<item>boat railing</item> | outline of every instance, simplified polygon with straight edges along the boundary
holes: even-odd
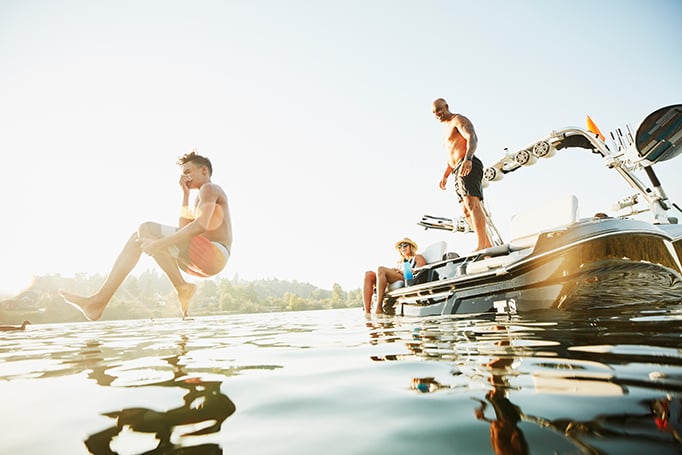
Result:
[[[620,129],[610,135],[613,141],[611,148],[594,133],[578,127],[566,127],[552,132],[547,136],[513,152],[505,151],[504,156],[484,170],[484,185],[501,180],[504,175],[535,163],[540,158],[548,158],[554,156],[558,150],[575,147],[587,149],[602,156],[607,168],[615,170],[637,194],[647,204],[648,208],[637,212],[650,211],[655,222],[659,224],[667,224],[671,221],[668,216],[668,212],[672,206],[679,208],[670,202],[652,168],[653,163],[639,153],[628,127],[628,133],[624,134]],[[644,170],[652,182],[653,188],[643,183],[634,173],[640,169]],[[681,135],[679,131],[670,134]]]

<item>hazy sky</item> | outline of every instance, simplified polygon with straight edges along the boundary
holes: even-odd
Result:
[[[0,183],[2,277],[0,291],[12,291],[28,284],[32,274],[105,273],[134,228],[147,219],[175,225],[181,200],[176,158],[194,148],[214,161],[213,181],[224,186],[230,201],[235,233],[232,259],[221,277],[274,278],[307,282],[329,289],[336,281],[346,289],[359,288],[364,270],[395,261],[394,241],[407,235],[423,246],[445,238],[452,249],[465,253],[474,246],[473,236],[420,229],[416,224],[424,213],[453,217],[460,214],[452,188],[444,192],[437,187],[445,165],[440,126],[431,113],[432,100],[445,96],[453,110],[469,116],[479,135],[478,155],[486,164],[500,158],[504,147],[520,148],[563,126],[583,126],[588,113],[603,132],[638,123],[656,108],[682,102],[682,4],[679,0],[627,1],[371,1],[184,1],[0,0],[0,144],[5,172]],[[632,192],[596,155],[574,149],[515,173],[485,189],[486,204],[504,235],[510,216],[536,200],[567,193],[577,194],[583,217],[604,209]],[[668,161],[655,167],[671,199],[682,199],[679,164]],[[146,257],[135,272],[155,266]]]

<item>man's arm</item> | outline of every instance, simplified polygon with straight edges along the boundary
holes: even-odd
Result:
[[[214,214],[218,206],[217,201],[221,191],[213,184],[207,183],[201,187],[199,194],[199,205],[197,209],[196,217],[192,220],[185,220],[188,222],[172,235],[155,240],[149,239],[141,239],[141,246],[143,251],[148,254],[153,254],[170,246],[187,241],[209,230],[214,229],[221,224],[214,221]]]
[[[467,148],[466,149],[465,160],[471,161],[477,148],[477,136],[474,129],[473,125],[469,119],[461,115],[458,115],[455,120],[455,125],[458,129],[463,138],[466,139]]]
[[[446,189],[447,181],[453,170],[452,166],[448,163],[445,170],[442,178],[439,184],[440,188],[444,191]]]
[[[474,130],[473,124],[471,123],[469,119],[461,115],[457,115],[455,120],[455,124],[463,138],[466,139],[466,151],[463,164],[460,169],[460,175],[466,176],[471,172],[472,166],[472,160],[477,147],[477,136]]]
[[[196,223],[200,225],[202,229],[200,233],[217,229],[223,223],[223,215],[221,207],[218,204],[218,200],[222,193],[222,191],[218,185],[211,183],[207,183],[201,187],[199,195],[199,204],[196,209],[195,219],[191,223]]]

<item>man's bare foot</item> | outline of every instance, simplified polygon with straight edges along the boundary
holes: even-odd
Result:
[[[71,305],[82,313],[88,320],[93,321],[97,320],[101,317],[107,302],[102,302],[97,300],[92,297],[86,297],[64,291],[65,290],[59,290],[59,295],[63,298],[65,302]]]
[[[188,317],[189,304],[191,300],[197,289],[196,285],[192,283],[187,283],[175,289],[176,290],[181,307],[182,315],[183,319],[189,318]]]

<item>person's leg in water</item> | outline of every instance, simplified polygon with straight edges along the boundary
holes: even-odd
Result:
[[[371,313],[371,308],[372,297],[377,281],[377,277],[375,271],[366,271],[363,286],[363,301],[365,313]]]
[[[378,268],[377,275],[377,282],[376,286],[377,292],[377,301],[375,313],[379,314],[383,314],[383,302],[385,293],[388,285],[393,282],[398,281],[403,279],[403,276],[401,272],[395,269],[382,266]]]

